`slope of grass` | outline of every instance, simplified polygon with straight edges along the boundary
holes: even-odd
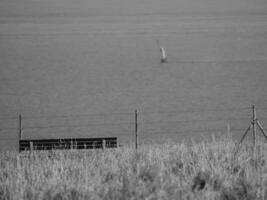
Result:
[[[57,151],[24,153],[8,152],[1,154],[0,169],[0,199],[53,199],[57,200],[66,199],[159,199],[212,199],[225,200],[248,199],[267,199],[267,157],[266,144],[260,144],[255,151],[250,145],[243,145],[238,153],[234,156],[235,144],[229,140],[211,141],[192,145],[168,143],[161,145],[151,145],[143,146],[136,152],[132,147],[126,147],[115,149],[88,151]]]

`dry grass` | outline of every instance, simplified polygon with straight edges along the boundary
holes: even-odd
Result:
[[[152,199],[196,199],[241,200],[256,199],[262,200],[267,198],[267,157],[266,144],[260,144],[254,152],[249,145],[244,145],[235,157],[233,153],[235,149],[234,143],[229,140],[214,140],[210,143],[206,142],[191,145],[166,143],[162,145],[151,145],[142,147],[136,152],[132,147],[127,147],[111,150],[79,151],[59,151],[26,153],[6,152],[1,155],[0,168],[0,199],[52,199],[56,200],[67,199]]]

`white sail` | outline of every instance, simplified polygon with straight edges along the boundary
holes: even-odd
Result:
[[[166,62],[167,58],[166,56],[166,52],[164,48],[162,47],[160,47],[161,57],[161,62]]]

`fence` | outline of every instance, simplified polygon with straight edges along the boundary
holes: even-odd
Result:
[[[31,150],[29,151],[36,150],[47,150],[58,149],[56,150],[65,149],[97,149],[102,148],[100,149],[111,148],[117,148],[117,138],[115,137],[110,137],[106,138],[70,138],[50,139],[46,139],[28,140],[24,140],[20,139],[19,142],[19,151],[26,151]]]
[[[201,139],[206,136],[212,134],[232,133],[232,136],[236,139],[240,139],[245,132],[248,125],[252,124],[253,134],[249,137],[255,141],[260,136],[256,134],[256,125],[264,133],[264,122],[267,118],[267,108],[258,108],[258,116],[254,107],[219,108],[193,109],[162,111],[148,111],[136,110],[132,112],[116,113],[102,113],[90,114],[68,115],[32,116],[25,116],[21,115],[14,117],[5,116],[0,118],[0,141],[9,144],[4,141],[17,141],[20,139],[27,139],[31,138],[44,139],[73,137],[77,138],[82,137],[118,137],[121,143],[132,143],[137,149],[139,143],[146,143],[152,140],[157,142],[167,138],[180,141],[189,138]],[[258,124],[260,120],[262,124]]]

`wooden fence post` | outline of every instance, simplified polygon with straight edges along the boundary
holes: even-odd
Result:
[[[102,141],[102,149],[104,150],[106,147],[106,140],[104,138]]]
[[[18,148],[18,149],[20,153],[20,142],[22,138],[22,117],[20,113],[19,116],[19,135]]]
[[[227,136],[229,140],[230,140],[234,139],[232,137],[231,130],[230,123],[227,123]]]
[[[136,151],[138,148],[138,114],[136,109],[135,111],[135,145]]]
[[[253,128],[253,145],[256,146],[257,139],[257,135],[255,134],[257,134],[256,131],[256,119],[257,121],[256,113],[256,109],[254,104],[252,108],[253,114],[252,124]]]
[[[256,122],[260,130],[266,139],[267,139],[267,135],[266,132],[265,132],[263,127],[258,120]]]
[[[30,143],[30,151],[33,152],[34,148],[32,140]]]
[[[23,116],[19,115],[19,140],[23,139],[22,138],[22,117]]]

